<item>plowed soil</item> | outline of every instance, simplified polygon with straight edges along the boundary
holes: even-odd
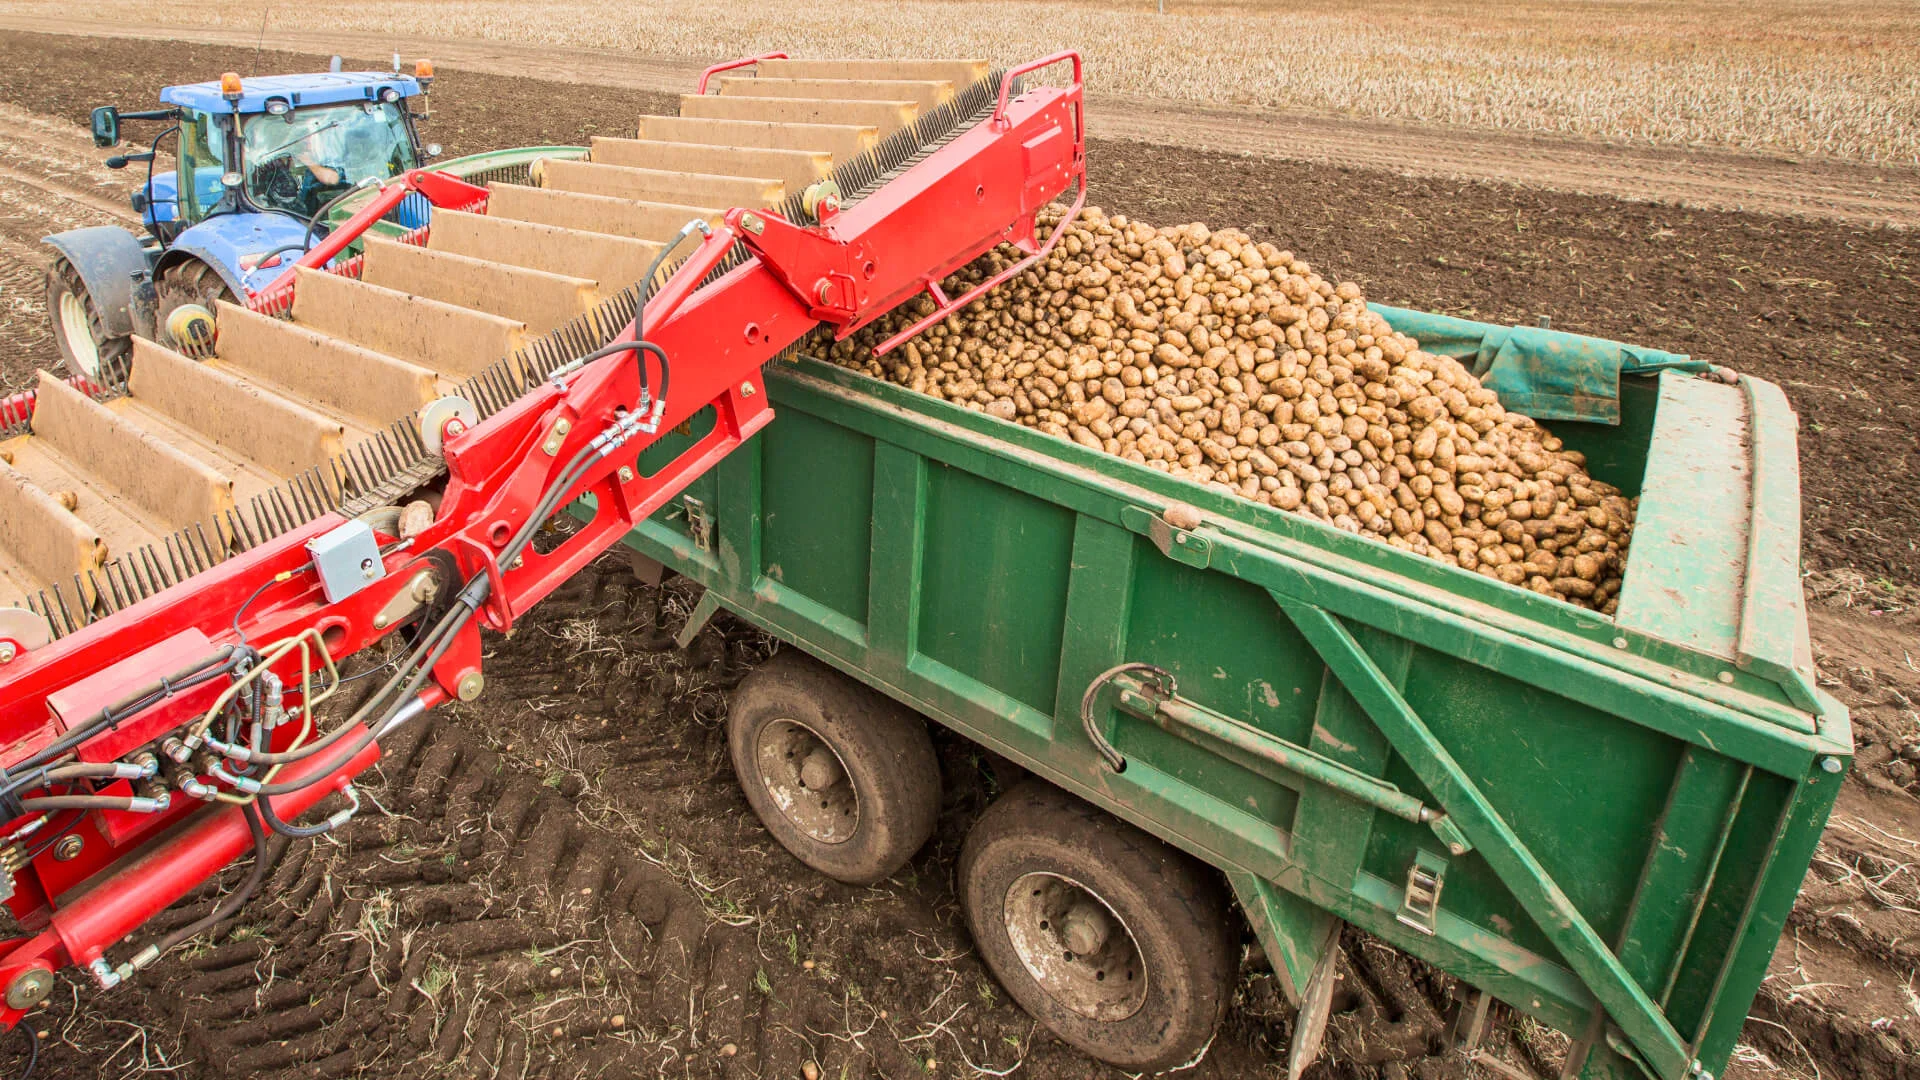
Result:
[[[241,919],[111,994],[73,977],[31,1022],[41,1041],[40,1077],[577,1076],[799,1077],[940,1076],[1114,1077],[1058,1043],[1010,1003],[973,956],[953,894],[951,857],[1002,778],[963,741],[940,740],[947,797],[935,840],[897,877],[871,890],[837,885],[807,871],[768,838],[732,782],[721,725],[728,692],[774,645],[722,617],[684,652],[669,644],[692,604],[685,587],[638,587],[612,558],[567,584],[509,639],[491,642],[486,698],[427,718],[392,743],[368,790],[378,801],[338,838],[280,849],[269,887]],[[1860,754],[1730,1075],[1920,1078],[1920,806],[1911,756],[1920,756],[1920,623],[1902,598],[1920,578],[1911,361],[1920,356],[1916,239],[1899,230],[1670,207],[1103,141],[1092,148],[1096,202],[1150,220],[1242,225],[1407,306],[1580,330],[1696,353],[1782,382],[1801,413],[1815,642],[1824,684],[1854,708]],[[220,72],[322,69],[326,58],[151,42],[0,35],[6,173],[0,173],[0,263],[7,386],[50,358],[31,267],[39,231],[115,220],[126,177],[101,171],[78,123],[93,103],[145,103],[158,85]],[[1495,1075],[1437,1050],[1456,988],[1373,943],[1349,940],[1338,1009],[1316,1080]],[[625,131],[663,96],[442,71],[432,133],[451,153]],[[1281,1075],[1290,1018],[1252,958],[1226,1027],[1192,1077]],[[1550,1075],[1553,1041],[1522,1025],[1495,1040],[1498,1055],[1535,1075]],[[232,871],[142,933],[186,924],[240,877]],[[0,1075],[25,1061],[17,1037],[0,1043]]]
[[[1639,146],[1513,134],[1461,126],[1440,128],[1246,107],[1208,107],[1170,101],[1106,96],[1089,95],[1089,131],[1096,137],[1430,176],[1525,184],[1616,198],[1853,221],[1920,225],[1920,171],[1909,167],[1876,167],[1835,160],[1792,160],[1781,156]],[[455,40],[381,32],[288,30],[274,26],[266,36],[285,50],[430,57],[464,71],[678,95],[692,89],[705,62],[637,56],[623,50],[564,47],[503,40]],[[0,29],[18,32],[168,41],[173,49],[181,41],[251,51],[262,38],[264,26],[190,27],[0,13]]]

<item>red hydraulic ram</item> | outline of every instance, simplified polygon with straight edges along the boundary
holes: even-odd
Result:
[[[564,370],[475,427],[443,427],[446,478],[436,518],[408,540],[380,533],[375,581],[330,603],[306,545],[350,524],[331,513],[218,564],[190,580],[0,666],[0,766],[11,769],[72,739],[47,698],[183,634],[201,634],[216,650],[245,642],[314,640],[334,659],[356,653],[402,624],[389,617],[425,579],[471,606],[471,618],[442,617],[437,649],[420,661],[418,689],[388,717],[396,724],[447,699],[480,692],[480,625],[500,631],[771,420],[760,367],[820,323],[847,334],[925,289],[1003,241],[1039,255],[1034,214],[1085,179],[1079,55],[1064,52],[1041,63],[1072,61],[1072,85],[1035,88],[1010,97],[1011,73],[992,118],[965,131],[842,211],[829,203],[810,227],[761,211],[734,210],[644,307],[645,351],[621,350]],[[54,814],[38,835],[82,836],[70,858],[56,861],[44,843],[16,870],[7,903],[27,935],[0,943],[0,1025],[11,1025],[43,998],[52,969],[76,963],[113,973],[104,956],[156,913],[238,856],[249,838],[240,807],[179,798],[135,827],[102,828],[103,810]],[[285,768],[279,780],[307,785],[271,803],[286,820],[344,785],[378,757],[377,742],[356,750],[357,727],[340,742],[341,754],[320,753]],[[416,172],[387,187],[365,211],[328,239],[333,252],[412,191],[439,205],[471,205],[477,188]],[[655,438],[712,406],[714,429],[653,474],[642,476],[635,459]],[[551,551],[518,546],[554,508],[593,494],[595,515]],[[711,282],[706,280],[737,239],[751,256]],[[272,671],[293,688],[305,673],[291,651]],[[0,849],[33,821],[27,816],[0,824]],[[175,672],[132,673],[128,683],[146,685]],[[150,715],[119,718],[157,731]]]

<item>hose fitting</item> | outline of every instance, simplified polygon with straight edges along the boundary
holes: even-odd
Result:
[[[227,770],[222,763],[215,762],[208,771],[212,777],[245,794],[257,794],[263,786],[260,781],[251,778],[235,775]]]
[[[97,957],[88,964],[88,970],[94,977],[102,990],[111,990],[118,986],[123,980],[123,976],[109,964],[104,957]]]

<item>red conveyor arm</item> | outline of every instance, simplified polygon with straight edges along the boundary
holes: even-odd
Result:
[[[669,389],[658,356],[627,350],[561,372],[472,429],[445,432],[446,485],[436,519],[409,542],[383,545],[381,578],[336,604],[325,600],[304,544],[347,523],[338,514],[324,516],[0,668],[0,762],[17,763],[61,736],[61,726],[48,720],[47,697],[185,631],[198,631],[216,645],[236,641],[236,625],[255,643],[317,632],[335,658],[360,651],[393,629],[380,617],[423,572],[442,574],[450,558],[461,581],[442,581],[443,590],[485,580],[476,616],[456,632],[409,707],[428,708],[479,684],[481,624],[501,630],[771,421],[761,367],[823,321],[843,333],[865,324],[1003,241],[1035,253],[1033,214],[1085,178],[1078,55],[1061,54],[1075,65],[1072,86],[1033,89],[1003,102],[991,119],[962,132],[841,212],[829,206],[820,224],[805,227],[765,212],[734,210],[644,308],[645,335],[672,368]],[[9,905],[29,935],[0,944],[0,989],[66,964],[88,964],[240,853],[248,836],[239,807],[184,800],[126,843],[90,842],[81,858],[58,864],[42,857],[20,869]],[[502,566],[501,551],[538,513],[591,494],[595,515],[551,551],[532,549]],[[342,761],[303,765],[316,783],[273,803],[286,818],[342,786],[377,757],[377,744]],[[712,430],[653,475],[641,475],[635,457],[659,436],[711,405],[717,417]],[[472,190],[409,174],[353,220],[361,230],[412,190],[434,200],[471,200]],[[708,282],[737,237],[750,256]],[[344,227],[327,240],[334,254],[355,237]],[[0,1024],[12,1025],[24,1010],[0,1006]]]

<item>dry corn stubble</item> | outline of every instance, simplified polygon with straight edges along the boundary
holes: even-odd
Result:
[[[1583,458],[1526,417],[1509,411],[1456,360],[1427,353],[1368,308],[1358,285],[1328,281],[1289,251],[1199,223],[1158,228],[1089,208],[1071,226],[1049,258],[881,358],[870,351],[877,342],[934,308],[924,296],[840,343],[818,336],[813,347],[841,365],[1187,479],[1605,613],[1615,611],[1635,507],[1618,489],[1587,474]],[[1008,266],[1017,253],[1005,247],[978,260],[945,283],[949,293],[965,289]],[[1062,211],[1051,209],[1040,220],[1050,228]]]

